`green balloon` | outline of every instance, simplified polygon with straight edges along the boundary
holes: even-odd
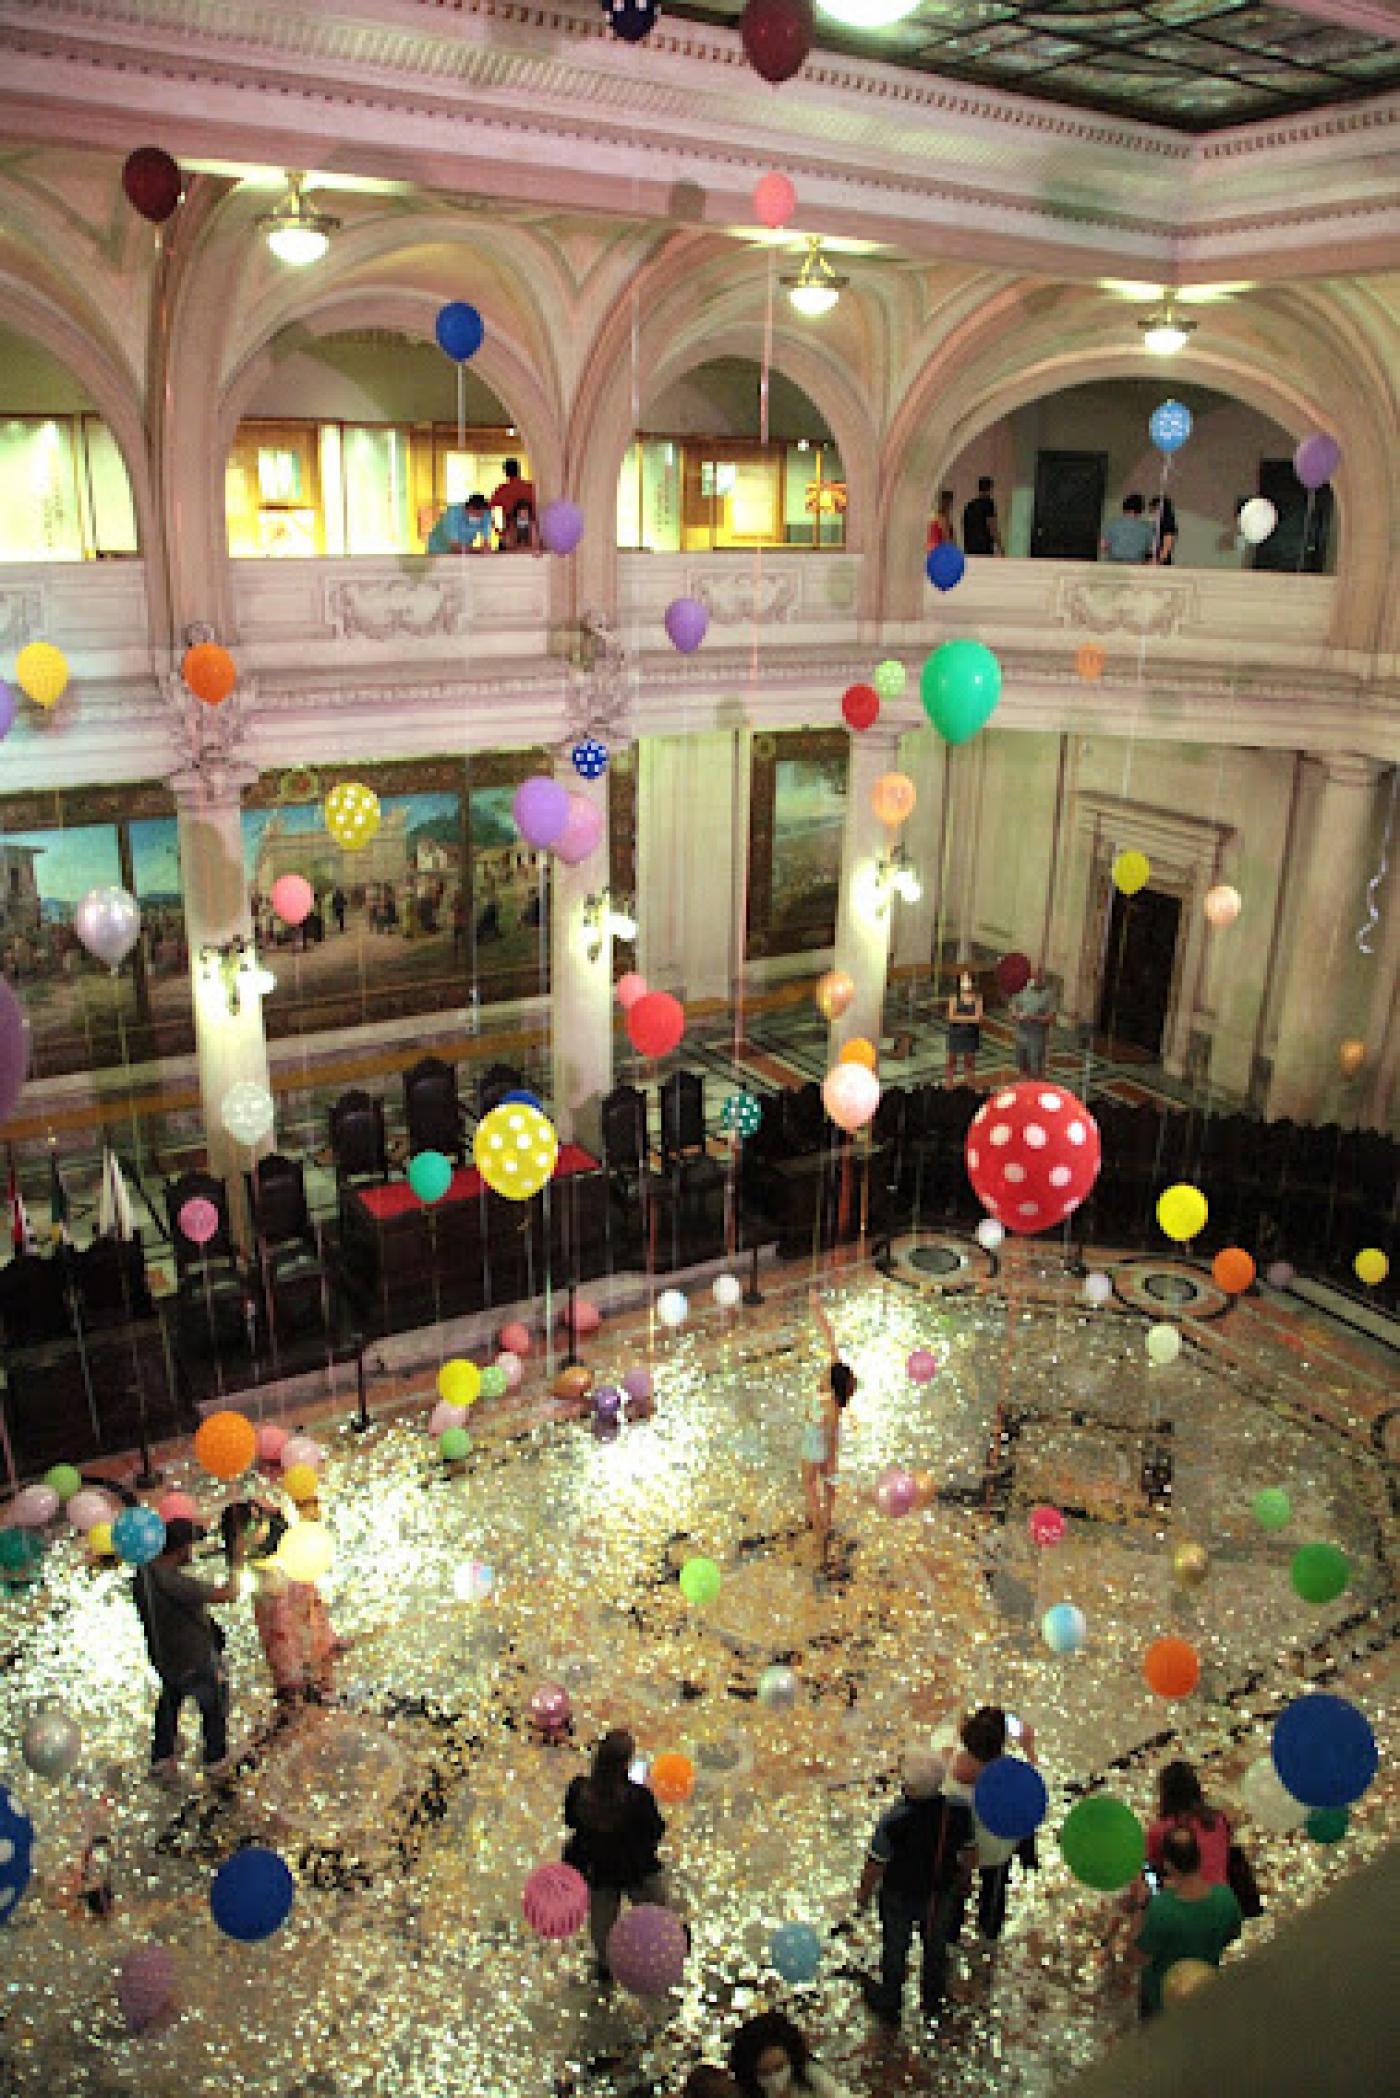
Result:
[[[411,1189],[421,1202],[430,1205],[440,1201],[446,1194],[451,1185],[453,1174],[452,1163],[445,1155],[434,1150],[426,1150],[417,1154],[410,1160],[407,1177]]]
[[[1259,1491],[1252,1501],[1252,1511],[1257,1522],[1265,1530],[1274,1531],[1283,1529],[1292,1520],[1292,1509],[1290,1497],[1282,1488],[1269,1487]]]
[[[1304,1601],[1315,1604],[1327,1603],[1341,1595],[1349,1585],[1350,1568],[1347,1556],[1336,1546],[1325,1543],[1314,1543],[1299,1547],[1291,1562],[1290,1577],[1294,1590]]]
[[[49,1469],[44,1478],[44,1483],[58,1495],[60,1502],[66,1504],[80,1489],[82,1484],[81,1475],[74,1466],[61,1462]]]
[[[1346,1807],[1312,1809],[1305,1821],[1306,1831],[1310,1838],[1321,1845],[1335,1844],[1344,1838],[1349,1829],[1349,1815]]]
[[[45,1548],[42,1538],[30,1531],[14,1527],[0,1528],[0,1570],[5,1573],[26,1574],[42,1560]]]
[[[1064,1822],[1059,1838],[1062,1855],[1073,1876],[1084,1884],[1107,1893],[1128,1885],[1142,1869],[1146,1855],[1145,1833],[1138,1818],[1124,1803],[1101,1794],[1077,1801]]]
[[[465,1458],[469,1453],[471,1446],[470,1436],[465,1429],[458,1427],[446,1430],[439,1439],[440,1454],[445,1461],[455,1461]]]
[[[508,1388],[508,1378],[506,1372],[494,1363],[482,1368],[480,1391],[483,1398],[496,1398],[504,1395]]]
[[[881,700],[890,701],[897,698],[903,693],[907,680],[907,672],[903,663],[896,659],[886,659],[877,666],[873,680],[876,693]]]
[[[958,745],[971,739],[983,726],[996,707],[1002,688],[1002,670],[997,658],[984,644],[966,638],[943,643],[926,659],[921,676],[921,698],[928,719],[949,744]]]
[[[693,1605],[710,1603],[718,1596],[721,1585],[721,1572],[714,1560],[702,1557],[688,1559],[681,1569],[679,1579],[681,1591],[687,1602]]]

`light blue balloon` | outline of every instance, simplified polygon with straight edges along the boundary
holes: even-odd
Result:
[[[1087,1631],[1087,1624],[1083,1613],[1075,1605],[1061,1602],[1046,1611],[1042,1619],[1042,1637],[1051,1651],[1060,1654],[1075,1652],[1083,1645]]]
[[[1149,433],[1156,448],[1164,454],[1172,455],[1182,448],[1190,436],[1193,425],[1193,418],[1188,408],[1173,399],[1169,399],[1154,410],[1149,420]]]
[[[164,1547],[166,1539],[165,1523],[155,1511],[145,1506],[124,1508],[113,1522],[111,1528],[112,1544],[119,1557],[127,1564],[138,1567],[145,1565],[157,1557]]]
[[[822,1948],[819,1934],[810,1924],[788,1923],[777,1927],[773,1932],[770,1941],[770,1961],[777,1973],[788,1983],[804,1984],[814,1980],[820,1965]]]

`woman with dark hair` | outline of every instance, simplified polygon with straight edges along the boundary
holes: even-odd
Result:
[[[602,1982],[611,1979],[607,1964],[607,1941],[625,1895],[630,1902],[670,1906],[668,1880],[656,1853],[666,1828],[650,1789],[630,1779],[636,1743],[628,1731],[617,1728],[605,1735],[597,1747],[589,1773],[572,1780],[565,1796],[564,1817],[570,1833],[563,1859],[581,1873],[589,1888],[589,1927]]]
[[[834,1516],[836,1478],[844,1413],[857,1387],[855,1374],[840,1356],[831,1324],[815,1288],[808,1294],[813,1314],[829,1353],[829,1367],[823,1390],[813,1401],[804,1422],[801,1443],[802,1476],[809,1528],[815,1532],[825,1552]]]
[[[1149,1826],[1147,1838],[1147,1863],[1160,1875],[1162,1871],[1165,1838],[1173,1828],[1189,1828],[1196,1838],[1200,1854],[1200,1875],[1209,1885],[1229,1884],[1228,1862],[1232,1831],[1224,1814],[1207,1804],[1195,1768],[1187,1761],[1177,1759],[1164,1766],[1158,1777],[1158,1816]]]
[[[741,2098],[739,2087],[727,2071],[714,2065],[701,2064],[691,2071],[681,2089],[680,2098]]]
[[[737,2030],[730,2047],[730,2068],[743,2098],[781,2098],[789,2092],[811,2092],[820,2098],[846,2098],[842,2088],[814,2058],[801,2030],[783,2014],[772,2010],[752,2018]]]

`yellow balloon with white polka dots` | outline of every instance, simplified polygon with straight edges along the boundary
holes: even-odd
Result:
[[[488,1187],[511,1200],[526,1200],[540,1191],[555,1171],[559,1148],[557,1133],[545,1114],[524,1102],[510,1102],[492,1109],[479,1123],[473,1144],[475,1163]]]
[[[345,851],[362,850],[372,841],[380,828],[381,814],[379,799],[372,789],[360,782],[346,781],[338,784],[326,795],[324,807],[326,827],[330,835]]]

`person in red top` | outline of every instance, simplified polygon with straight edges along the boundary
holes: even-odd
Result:
[[[940,494],[937,513],[931,518],[928,526],[927,545],[926,551],[931,552],[942,543],[957,544],[957,532],[954,510],[955,495],[953,489],[943,489]]]
[[[1230,1826],[1224,1814],[1206,1803],[1194,1766],[1183,1760],[1173,1760],[1162,1769],[1158,1782],[1158,1817],[1150,1825],[1147,1836],[1147,1857],[1149,1865],[1160,1875],[1163,1869],[1165,1839],[1173,1827],[1188,1827],[1195,1836],[1200,1852],[1200,1876],[1212,1885],[1228,1885],[1228,1856],[1231,1839]]]
[[[536,549],[538,542],[536,495],[533,481],[522,478],[519,459],[507,458],[504,463],[505,478],[491,496],[491,511],[500,513],[501,521],[498,530],[498,547],[502,550]]]

